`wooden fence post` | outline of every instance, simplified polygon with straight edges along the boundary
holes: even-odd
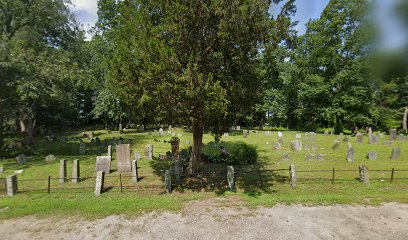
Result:
[[[395,170],[396,169],[392,168],[391,175],[391,182],[395,181],[394,180],[394,176]]]
[[[230,190],[230,191],[234,192],[235,190],[235,186],[234,171],[234,167],[232,166],[227,166],[227,174],[228,186]]]
[[[334,184],[335,180],[335,168],[333,168],[332,171],[332,184]]]
[[[290,179],[290,183],[293,189],[294,188],[296,187],[297,180],[296,176],[296,172],[295,165],[290,165],[289,170]]]
[[[48,176],[48,190],[47,188],[48,192],[47,190],[48,194],[50,194],[51,184],[51,176]]]

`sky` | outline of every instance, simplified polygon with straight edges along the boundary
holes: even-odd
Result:
[[[379,39],[379,45],[384,49],[392,49],[402,47],[407,41],[408,32],[399,23],[393,8],[399,0],[377,0],[375,11],[375,19],[379,28],[382,33]],[[318,19],[323,9],[328,5],[329,0],[296,0],[297,12],[293,20],[300,21],[296,28],[301,35],[306,30],[305,25],[310,19]],[[92,28],[97,20],[97,0],[71,0],[75,6],[73,9],[76,15],[78,20],[83,26],[86,31]],[[276,15],[285,1],[283,1],[277,5],[273,4],[271,7],[270,12],[272,15]],[[90,36],[88,33],[88,39]]]

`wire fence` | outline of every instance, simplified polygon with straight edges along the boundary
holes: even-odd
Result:
[[[95,188],[97,176],[88,176],[77,178],[62,178],[49,176],[45,178],[19,179],[15,180],[17,188],[17,193],[34,192],[47,192],[49,195],[56,191],[64,191],[83,190],[88,191]],[[104,191],[108,191],[112,189],[119,189],[121,193],[125,191],[140,191],[148,193],[161,193],[165,192],[165,177],[160,174],[154,175],[139,176],[136,182],[133,176],[126,174],[105,175]],[[219,169],[213,169],[202,171],[195,177],[189,177],[184,168],[181,172],[181,181],[177,182],[174,175],[171,176],[171,183],[172,187],[181,190],[202,188],[210,191],[223,190],[228,191],[229,181],[226,167]],[[289,169],[265,169],[255,166],[250,166],[254,169],[237,169],[233,174],[236,185],[250,191],[250,186],[254,184],[263,187],[271,186],[276,183],[290,183],[292,176]],[[333,184],[343,182],[360,182],[360,170],[352,169],[334,169],[302,170],[300,169],[296,170],[296,179],[297,183],[312,183],[325,182]],[[370,176],[369,180],[373,181],[390,182],[401,182],[408,181],[408,169],[392,169],[373,169],[369,170]],[[0,193],[7,195],[7,178],[0,178]]]

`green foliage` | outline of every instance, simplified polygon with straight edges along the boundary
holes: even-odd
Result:
[[[252,146],[244,143],[238,143],[240,144],[236,144],[229,146],[225,147],[229,153],[228,157],[224,157],[219,153],[215,152],[211,152],[208,158],[209,163],[221,163],[231,165],[237,165],[254,164],[256,163],[258,158],[258,154],[255,147]]]

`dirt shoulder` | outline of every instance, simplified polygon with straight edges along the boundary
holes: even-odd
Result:
[[[277,205],[271,208],[265,208],[249,209],[240,204],[239,199],[231,199],[218,198],[188,203],[180,213],[167,212],[157,213],[153,212],[144,214],[136,218],[114,215],[94,221],[82,220],[72,217],[66,219],[58,218],[39,218],[32,216],[8,220],[0,221],[0,238],[5,240],[12,239],[117,239],[238,239],[358,239],[408,239],[408,205],[393,203],[388,203],[378,207],[342,205],[326,206]]]

